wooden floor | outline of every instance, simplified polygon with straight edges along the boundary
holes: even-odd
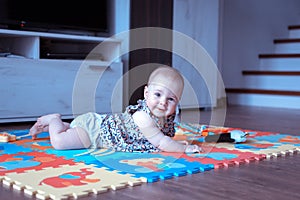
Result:
[[[198,200],[202,199],[209,200],[229,199],[258,200],[295,200],[300,200],[300,153],[293,155],[266,160],[225,169],[213,170],[205,172],[153,183],[146,183],[140,186],[132,187],[88,197],[82,198],[82,200],[91,199],[107,199],[126,200],[133,199],[170,200],[174,199],[179,200]],[[300,110],[271,108],[231,106],[226,109],[226,118],[224,126],[242,128],[265,131],[271,131],[296,135],[300,136]],[[11,199],[32,199],[21,192],[17,192],[4,186],[0,186],[0,196],[1,200]],[[26,124],[0,124],[0,129],[4,130],[13,128],[18,129],[29,128],[32,123]],[[193,111],[184,111],[182,114],[184,119],[192,121],[198,118],[197,112]],[[200,111],[200,117],[201,123],[209,122],[211,115],[211,111]]]

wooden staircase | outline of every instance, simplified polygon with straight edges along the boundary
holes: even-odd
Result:
[[[254,106],[280,107],[285,108],[295,108],[300,109],[300,25],[288,26],[289,34],[289,38],[285,39],[274,39],[273,42],[275,46],[274,53],[266,54],[258,54],[259,62],[259,70],[247,70],[241,71],[247,87],[241,88],[226,88],[226,91],[229,104],[247,105]]]

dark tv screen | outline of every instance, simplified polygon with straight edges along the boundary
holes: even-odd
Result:
[[[68,33],[73,31],[86,33],[87,32],[94,34],[109,33],[109,27],[108,19],[109,11],[109,0],[83,0],[85,1],[64,0],[0,0],[0,27],[11,29],[46,31],[52,32],[59,31],[64,31]]]

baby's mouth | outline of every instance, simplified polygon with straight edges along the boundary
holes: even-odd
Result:
[[[165,109],[163,108],[157,108],[157,110],[161,112],[165,112]]]

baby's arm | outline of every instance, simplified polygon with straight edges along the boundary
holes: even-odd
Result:
[[[152,144],[158,148],[163,151],[170,152],[179,152],[192,153],[196,153],[201,151],[201,148],[196,145],[185,145],[172,139],[169,137],[164,135],[160,130],[155,124],[153,120],[148,114],[143,111],[138,111],[133,114],[133,119],[144,135]]]

